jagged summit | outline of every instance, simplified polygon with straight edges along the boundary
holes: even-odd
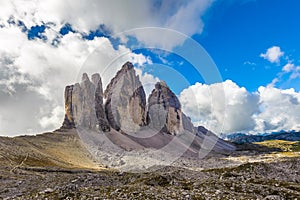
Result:
[[[102,84],[102,81],[99,73],[96,73],[92,75],[91,78],[94,85],[97,85],[100,81]]]
[[[183,130],[183,120],[181,108],[181,105],[177,97],[170,89],[164,81],[160,81],[155,84],[155,88],[150,95],[148,99],[148,113],[151,127],[157,129],[162,129],[163,131],[173,135],[180,134]]]
[[[190,150],[190,154],[196,154],[191,152],[196,152],[208,131],[203,127],[194,127],[190,118],[182,112],[180,101],[164,81],[160,81],[156,83],[154,88],[149,96],[147,105],[145,92],[142,84],[139,78],[136,74],[134,67],[131,62],[126,62],[111,80],[104,92],[103,90],[101,78],[99,74],[93,74],[90,80],[86,73],[83,74],[81,82],[66,87],[65,92],[65,118],[62,127],[66,129],[77,128],[83,128],[87,130],[107,132],[114,135],[112,139],[119,143],[126,148],[132,148],[133,145],[140,148],[141,144],[144,147],[159,148],[170,142],[172,138],[180,135],[184,135],[185,140],[190,140],[196,149]],[[221,140],[209,131],[214,137],[213,141],[217,143],[216,148],[220,150],[234,150],[235,147]],[[155,135],[148,139],[135,138],[131,136],[141,134],[147,136],[148,132]],[[186,146],[186,141],[181,141],[178,145],[182,147]]]
[[[150,95],[148,99],[149,105],[155,103],[157,103],[163,104],[164,107],[170,106],[175,108],[177,109],[181,109],[181,105],[180,102],[177,97],[169,87],[166,83],[165,81],[160,81],[155,84],[155,88]],[[156,96],[159,100],[159,102],[156,101],[158,100],[155,100]]]
[[[136,76],[133,64],[130,62],[126,62],[116,74],[112,79],[108,85],[107,86],[105,91],[104,92],[104,98],[107,98],[112,87],[113,88],[114,88],[116,83],[125,75],[128,74],[132,77],[130,78],[138,79],[137,82],[141,81],[138,78],[138,76]],[[140,84],[141,86],[141,83]]]
[[[82,82],[89,81],[90,81],[88,76],[87,73],[83,73],[82,78]]]
[[[169,88],[165,81],[161,80],[155,84],[155,89],[162,89],[162,87]]]
[[[92,83],[87,74],[83,73],[81,84],[77,83],[66,87],[65,92],[65,118],[63,123],[62,128],[71,128],[82,127],[89,128],[94,130],[99,129],[103,131],[109,131],[110,127],[107,121],[104,110],[103,103],[103,95],[102,82],[99,74],[92,74]]]
[[[197,132],[197,128],[194,128],[190,118],[185,115],[182,111],[180,102],[177,97],[163,80],[156,83],[154,88],[148,99],[148,106],[146,106],[146,97],[144,89],[140,80],[135,71],[132,63],[126,62],[111,80],[104,92],[103,91],[101,78],[98,73],[92,75],[90,80],[87,74],[83,73],[81,83],[77,83],[66,87],[65,92],[65,119],[62,128],[68,128],[83,127],[95,130],[110,131],[110,128],[124,132],[137,132],[142,126],[148,126],[153,129],[174,135],[180,134],[185,130],[192,132]],[[106,101],[102,101],[105,97]]]
[[[138,130],[140,126],[146,125],[146,97],[144,89],[140,80],[135,71],[133,66],[131,62],[126,62],[122,67],[117,73],[115,77],[111,80],[106,89],[104,93],[104,97],[106,98],[105,107],[105,112],[108,120],[111,127],[119,131],[121,128],[124,132],[127,130],[133,132]]]
[[[127,61],[122,67],[121,71],[128,70],[130,70],[134,68],[133,64],[131,62]]]

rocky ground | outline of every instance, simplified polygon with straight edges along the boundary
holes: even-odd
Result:
[[[0,199],[277,199],[299,199],[300,193],[299,158],[293,158],[285,161],[273,163],[256,163],[244,164],[237,167],[229,168],[223,168],[200,171],[193,171],[181,168],[166,167],[154,172],[146,173],[125,173],[106,170],[104,171],[74,170],[51,168],[17,168],[13,170],[2,166],[0,180],[1,185],[0,194]]]
[[[299,142],[272,141],[245,146],[239,146],[239,150],[231,154],[213,154],[201,160],[184,158],[180,158],[170,166],[153,166],[151,170],[130,172],[122,172],[118,169],[105,168],[95,161],[89,152],[84,148],[75,132],[53,132],[34,137],[0,138],[0,199],[276,199],[300,199],[300,171]]]

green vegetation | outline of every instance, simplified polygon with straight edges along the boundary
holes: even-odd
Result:
[[[253,143],[255,144],[263,146],[270,148],[276,148],[280,149],[284,152],[300,152],[300,141],[294,141],[276,140],[268,140],[266,141]]]

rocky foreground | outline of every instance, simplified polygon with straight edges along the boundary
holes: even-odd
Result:
[[[94,160],[92,155],[85,148],[75,130],[66,132],[60,132],[48,133],[36,136],[27,136],[12,138],[0,137],[0,199],[299,199],[300,193],[300,172],[299,143],[280,142],[276,147],[277,142],[270,142],[262,144],[272,146],[272,148],[261,145],[247,146],[229,155],[220,154],[207,157],[201,160],[184,158],[179,159],[169,166],[154,166],[150,169],[142,172],[125,172],[112,168],[107,168]]]
[[[1,199],[277,199],[299,199],[300,193],[300,184],[299,172],[295,171],[299,169],[300,159],[295,158],[286,161],[271,163],[256,163],[244,164],[237,167],[216,169],[200,171],[193,171],[182,168],[175,168],[167,167],[151,173],[123,173],[104,170],[105,171],[72,170],[43,168],[37,169],[26,169],[19,168],[12,170],[2,166],[0,170],[0,181],[1,185],[0,196]]]

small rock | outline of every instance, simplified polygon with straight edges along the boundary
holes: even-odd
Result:
[[[282,198],[280,196],[276,195],[270,195],[266,196],[263,200],[282,200]]]
[[[48,188],[44,190],[43,193],[50,193],[54,192],[54,189],[50,188]]]
[[[220,190],[215,190],[217,191],[214,193],[219,194],[222,192]]]

